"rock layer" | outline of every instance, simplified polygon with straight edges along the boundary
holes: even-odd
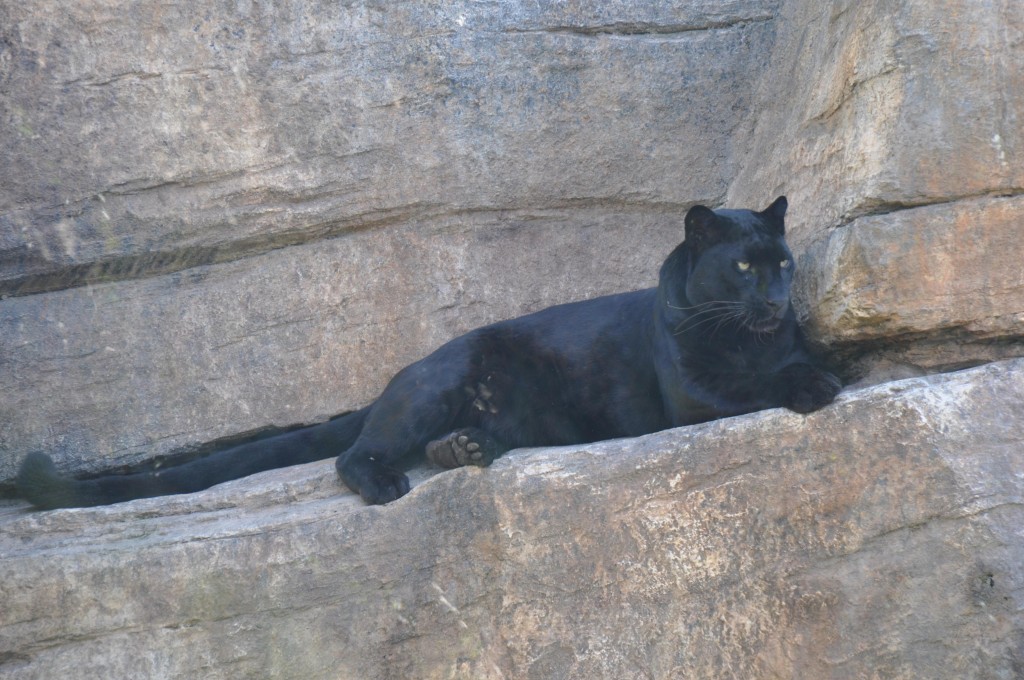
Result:
[[[486,470],[464,469],[436,475],[390,506],[366,507],[339,489],[329,462],[266,473],[202,493],[98,508],[23,514],[9,507],[0,524],[0,670],[10,679],[66,677],[492,678],[686,677],[691,678],[1013,678],[1024,669],[1024,491],[1024,359],[953,374],[899,382],[843,395],[836,405],[805,417],[777,410],[647,436],[580,447],[513,452]]]
[[[1024,164],[1021,160],[1024,74],[1016,65],[1024,61],[1024,4],[957,1],[940,5],[918,0],[819,3],[791,0],[781,4],[766,69],[752,82],[751,113],[734,140],[736,174],[727,193],[727,204],[742,205],[760,192],[786,193],[790,199],[789,238],[799,260],[797,298],[812,337],[846,378],[875,382],[897,376],[961,367],[1024,354],[1024,292],[1014,255],[1024,214]]]
[[[533,3],[309,2],[272,6],[211,0],[174,7],[140,2],[126,12],[107,0],[91,0],[72,7],[11,4],[0,9],[0,31],[11,134],[0,139],[0,152],[14,168],[0,185],[0,293],[24,293],[175,271],[349,232],[454,216],[472,226],[474,213],[524,209],[566,210],[582,204],[677,206],[720,199],[728,183],[728,136],[745,109],[747,92],[736,75],[754,70],[769,36],[774,0],[639,5],[631,2],[594,3],[593,8]]]
[[[934,371],[1024,354],[1024,270],[1019,263],[1020,225],[1024,210],[1024,197],[972,199],[899,211],[885,215],[860,218],[813,242],[803,255],[801,277],[797,284],[797,301],[809,333],[835,357],[846,355],[862,368],[854,373],[877,372],[886,364],[902,364],[905,370]]]

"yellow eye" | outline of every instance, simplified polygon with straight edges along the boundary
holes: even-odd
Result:
[[[790,260],[786,259],[780,262],[780,268],[785,269],[789,268],[791,264]]]
[[[737,269],[742,272],[745,272],[749,270],[751,266],[749,262],[743,261],[737,261],[736,264]]]

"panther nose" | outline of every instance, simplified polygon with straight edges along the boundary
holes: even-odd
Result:
[[[765,298],[764,302],[769,311],[774,315],[777,316],[784,311],[788,300],[782,299]]]

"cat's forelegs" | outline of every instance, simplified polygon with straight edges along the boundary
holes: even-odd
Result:
[[[798,413],[809,413],[832,403],[842,386],[841,381],[835,376],[808,363],[796,363],[785,367],[778,375],[777,384],[781,394],[782,405]]]

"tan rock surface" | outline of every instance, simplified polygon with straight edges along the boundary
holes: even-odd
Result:
[[[787,193],[793,208],[787,220],[791,244],[798,256],[801,282],[795,293],[814,339],[847,378],[876,382],[889,378],[966,366],[1024,354],[1020,266],[1015,262],[1024,218],[1024,163],[1021,158],[1024,106],[1024,4],[957,1],[939,4],[921,0],[816,3],[793,0],[781,3],[767,66],[754,82],[751,113],[734,140],[736,171],[726,202],[741,205],[759,192]]]
[[[1024,69],[1024,3],[963,0],[936,3],[925,0],[846,0],[824,3],[790,0],[781,4],[767,69],[755,82],[751,114],[737,140],[736,175],[730,186],[728,203],[742,203],[763,190],[785,190],[796,209],[789,223],[797,247],[857,217],[911,207],[995,194],[1024,193]]]
[[[555,210],[576,229],[587,225],[571,209],[590,204],[638,210],[720,200],[728,180],[728,137],[745,108],[749,91],[740,79],[759,65],[777,0],[711,1],[676,3],[456,3],[314,1],[280,6],[207,0],[177,6],[142,2],[127,11],[111,0],[73,3],[5,3],[0,12],[6,130],[0,141],[0,155],[6,158],[0,200],[0,293],[22,293],[171,272],[355,231],[455,217],[465,226],[485,226],[474,218],[508,210]]]
[[[808,328],[825,344],[849,343],[958,328],[986,337],[998,337],[1019,331],[1024,321],[1024,271],[1017,248],[1020,244],[1020,220],[1024,212],[1024,197],[965,200],[946,205],[909,209],[882,216],[861,218],[812,246],[806,254],[806,271],[800,291],[808,312]]]
[[[860,218],[811,244],[802,259],[796,296],[809,333],[833,354],[870,355],[860,360],[863,365],[884,356],[927,372],[1024,353],[1024,270],[1020,259],[1024,197],[972,199]]]

